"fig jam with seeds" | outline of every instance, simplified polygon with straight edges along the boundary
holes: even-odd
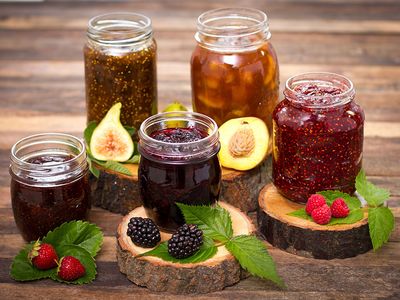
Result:
[[[81,141],[72,136],[59,134],[43,134],[26,138],[16,143],[12,149],[10,170],[11,178],[11,196],[15,222],[25,240],[32,241],[45,236],[47,232],[68,221],[85,219],[89,208],[90,208],[88,170],[84,145]]]
[[[355,93],[351,81],[340,75],[328,73],[308,73],[293,77],[287,81],[284,100],[278,104],[273,113],[273,180],[280,193],[293,201],[305,203],[310,195],[322,190],[338,190],[352,194],[355,190],[355,179],[361,168],[362,161],[364,116],[363,109],[353,101]]]
[[[160,113],[151,117],[142,124],[139,133],[139,150],[141,157],[139,168],[139,181],[140,193],[147,215],[163,230],[171,232],[184,223],[184,218],[175,203],[179,202],[191,205],[209,205],[215,203],[219,196],[221,176],[221,170],[217,154],[220,149],[217,126],[213,120],[204,115],[188,112]],[[176,124],[177,122],[189,125],[181,128],[168,128],[169,123]]]

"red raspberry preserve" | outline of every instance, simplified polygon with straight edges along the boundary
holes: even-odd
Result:
[[[217,124],[212,119],[202,114],[190,112],[168,112],[152,116],[142,123],[139,133],[139,150],[141,157],[139,168],[139,183],[141,197],[148,216],[155,221],[161,229],[171,232],[184,223],[183,216],[175,203],[178,202],[190,205],[209,205],[215,203],[218,199],[220,190],[221,170],[217,154],[220,148]]]
[[[77,138],[70,135],[54,133],[47,133],[32,136],[22,139],[11,148],[11,162],[9,171],[11,176],[11,198],[15,221],[24,239],[28,241],[36,240],[43,237],[49,231],[67,221],[85,219],[90,205],[89,194],[88,169],[85,146],[83,142]]]
[[[338,190],[352,194],[355,190],[355,179],[362,166],[364,115],[362,108],[354,102],[355,91],[352,82],[344,76],[330,73],[307,73],[292,77],[287,81],[284,93],[285,99],[278,104],[273,113],[273,181],[280,193],[293,201],[305,203],[310,195],[323,190]]]

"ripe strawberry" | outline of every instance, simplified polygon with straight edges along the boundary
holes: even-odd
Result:
[[[38,239],[34,244],[31,251],[29,252],[28,257],[28,258],[35,267],[42,270],[45,270],[53,268],[57,266],[57,262],[58,258],[57,254],[53,246],[49,244],[45,243],[41,243]]]
[[[323,225],[328,224],[331,219],[331,211],[328,205],[326,204],[324,204],[324,205],[313,210],[311,214],[312,219],[318,224]]]
[[[325,198],[321,195],[317,194],[312,194],[308,199],[307,204],[306,202],[306,207],[305,209],[308,215],[312,215],[311,214],[313,210],[326,204]]]
[[[330,209],[331,209],[332,216],[336,218],[343,218],[348,216],[350,211],[346,203],[343,198],[338,198],[333,201],[333,202]]]
[[[58,276],[62,279],[68,281],[72,281],[77,279],[85,275],[85,271],[86,272],[84,267],[78,259],[72,256],[66,256],[61,258],[57,272]]]

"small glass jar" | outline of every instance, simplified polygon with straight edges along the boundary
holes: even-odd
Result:
[[[156,43],[153,36],[151,20],[143,15],[132,13],[111,13],[92,18],[89,22],[87,32],[87,41],[84,47],[87,117],[87,122],[94,121],[100,122],[112,105],[118,102],[122,103],[121,121],[123,125],[132,126],[138,129],[141,123],[151,115],[157,113]]]
[[[323,190],[338,190],[352,194],[355,190],[355,179],[362,166],[364,115],[362,108],[354,102],[355,92],[352,82],[344,76],[331,73],[305,73],[291,78],[287,81],[284,93],[285,99],[278,104],[273,114],[273,182],[281,194],[292,200],[305,203],[310,195]]]
[[[9,170],[11,177],[11,198],[15,221],[23,237],[27,241],[36,240],[43,237],[49,231],[67,221],[85,219],[90,205],[90,190],[88,178],[88,167],[84,142],[71,135],[55,133],[46,133],[27,137],[17,142],[11,149],[11,162]]]
[[[194,110],[207,115],[214,119],[219,126],[226,121],[233,118],[252,116],[261,118],[267,125],[270,131],[272,127],[271,116],[274,108],[278,102],[279,84],[279,74],[277,58],[273,47],[269,40],[271,36],[266,14],[260,10],[245,8],[226,8],[208,11],[199,16],[197,24],[197,32],[195,36],[197,45],[192,55],[191,62],[192,100]]]
[[[202,114],[190,112],[169,112],[158,114],[149,118],[142,123],[139,133],[139,150],[141,157],[139,168],[139,184],[141,197],[148,216],[154,220],[162,230],[171,232],[184,223],[183,216],[175,203],[178,202],[190,205],[209,205],[215,203],[219,197],[221,177],[221,169],[217,154],[220,148],[218,128],[215,122],[210,118]],[[154,138],[154,133],[162,133],[167,132],[169,127],[176,130],[176,126],[190,131],[195,130],[202,133],[202,138],[191,142],[166,142]]]

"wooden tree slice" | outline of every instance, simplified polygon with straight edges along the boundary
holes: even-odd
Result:
[[[132,176],[125,175],[111,170],[99,167],[100,171],[100,175],[98,179],[91,175],[91,196],[93,204],[107,210],[125,215],[133,209],[142,205],[139,194],[138,177],[138,165],[134,164],[124,164],[131,172]],[[270,182],[270,176],[272,168],[271,156],[269,156],[262,164],[251,170],[247,171],[238,171],[230,169],[222,168],[222,182],[221,187],[220,200],[231,204],[239,208],[246,213],[257,210],[257,202],[259,191],[265,184]]]
[[[120,271],[125,274],[129,280],[138,285],[146,287],[153,291],[175,293],[179,294],[194,293],[206,293],[221,290],[225,287],[235,284],[242,278],[246,277],[247,273],[242,269],[237,261],[228,251],[224,246],[220,246],[215,256],[203,262],[197,263],[183,264],[168,262],[156,257],[148,256],[138,258],[134,257],[150,250],[136,246],[126,234],[127,228],[130,218],[135,217],[147,217],[144,208],[141,206],[132,211],[124,217],[118,228],[117,258]],[[255,228],[247,216],[239,210],[225,203],[220,203],[221,206],[228,210],[231,215],[234,235],[249,234],[254,232]],[[161,237],[162,241],[168,240],[172,235],[161,231]]]
[[[320,259],[328,259],[353,257],[359,254],[364,253],[372,249],[372,245],[369,234],[367,211],[363,219],[356,223],[352,224],[343,224],[331,226],[319,225],[311,221],[286,215],[305,206],[291,201],[280,195],[276,188],[273,184],[269,184],[262,189],[259,196],[259,201],[258,220],[259,230],[272,245],[291,253],[302,256]]]

